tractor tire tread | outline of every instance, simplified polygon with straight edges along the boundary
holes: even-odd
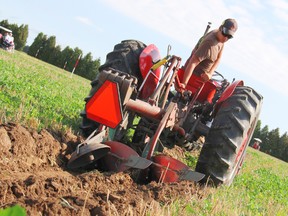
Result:
[[[202,149],[196,166],[196,171],[204,173],[206,177],[204,181],[210,180],[215,185],[223,184],[230,185],[232,182],[240,165],[241,159],[243,157],[256,125],[260,113],[263,97],[251,88],[246,86],[238,86],[230,97],[221,104],[213,122]],[[241,152],[240,150],[242,143],[246,138],[245,149]],[[249,129],[253,131],[248,132]]]

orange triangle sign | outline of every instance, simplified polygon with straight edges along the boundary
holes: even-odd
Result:
[[[99,123],[107,126],[111,128],[115,128],[122,120],[123,116],[122,113],[121,98],[120,100],[119,88],[117,83],[109,80],[106,80],[103,84],[93,96],[86,105],[86,110],[87,118],[88,118]]]

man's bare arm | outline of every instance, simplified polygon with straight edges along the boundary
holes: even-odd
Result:
[[[208,74],[209,78],[210,79],[211,79],[214,72],[218,66],[220,62],[222,55],[223,50],[224,46],[219,53],[216,60],[215,61]]]
[[[182,83],[186,86],[189,80],[192,75],[195,68],[200,62],[200,61],[194,54],[191,59],[190,59],[186,68],[184,74],[183,78]]]

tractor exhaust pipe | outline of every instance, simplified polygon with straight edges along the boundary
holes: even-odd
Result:
[[[164,114],[165,114],[165,110],[159,107],[151,105],[149,103],[142,101],[138,99],[134,100],[131,99],[127,102],[126,107],[127,110],[135,112],[141,115],[150,119],[156,119],[161,120]]]
[[[202,35],[205,36],[208,32],[210,28],[212,23],[210,22],[208,22],[208,26],[207,24],[204,34]]]

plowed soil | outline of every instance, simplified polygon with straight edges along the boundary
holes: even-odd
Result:
[[[63,135],[45,130],[38,131],[24,127],[18,124],[10,123],[0,125],[0,150],[1,154],[0,161],[0,208],[4,208],[18,204],[26,209],[27,215],[121,215],[147,215],[150,211],[151,215],[159,215],[164,214],[161,209],[165,206],[179,198],[185,201],[191,199],[191,196],[198,196],[199,191],[194,182],[166,183],[162,183],[152,182],[145,185],[141,185],[134,182],[130,175],[129,171],[118,173],[102,173],[96,170],[74,172],[66,168],[67,163],[76,146],[81,142],[81,137],[75,135],[71,133],[67,133]]]

